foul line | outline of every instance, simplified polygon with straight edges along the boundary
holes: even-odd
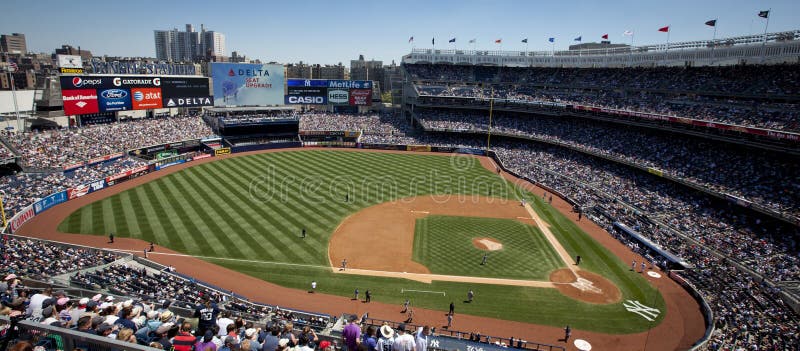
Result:
[[[148,252],[148,257],[151,255],[158,255],[182,257],[189,257],[202,259],[217,260],[234,261],[252,263],[261,263],[277,265],[301,267],[330,269],[330,266],[320,265],[315,265],[291,263],[283,262],[267,261],[243,259],[222,257],[204,256],[184,254],[174,253]],[[115,249],[109,248],[106,250],[121,252],[142,253],[142,250],[137,250]]]
[[[529,203],[526,203],[524,207],[529,213],[545,237],[558,254],[567,268],[578,278],[578,276],[575,272],[577,269],[570,263],[572,259],[569,254],[555,237],[550,230],[550,225],[542,220]]]
[[[423,290],[405,289],[401,288],[401,294],[407,292],[405,291],[413,292],[432,293],[440,293],[444,296],[446,296],[446,292],[442,291],[431,291]]]

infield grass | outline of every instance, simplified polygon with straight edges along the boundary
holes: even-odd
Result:
[[[416,220],[413,259],[427,267],[432,273],[437,274],[535,280],[546,281],[553,270],[564,267],[563,263],[553,248],[538,228],[510,219],[432,215]],[[498,241],[503,245],[502,249],[495,251],[486,251],[476,248],[472,242],[473,238],[489,237]],[[488,256],[485,265],[481,264],[484,253]]]
[[[570,254],[583,256],[582,268],[602,275],[617,284],[625,299],[636,300],[664,311],[664,302],[660,294],[638,274],[628,271],[628,264],[621,261],[546,203],[481,167],[476,159],[462,156],[371,153],[325,150],[296,150],[230,158],[188,168],[80,208],[58,225],[61,232],[106,235],[113,231],[117,237],[131,237],[153,242],[190,255],[205,256],[208,261],[288,287],[307,290],[311,280],[317,280],[319,292],[349,296],[356,287],[363,291],[370,288],[375,300],[399,305],[408,296],[415,306],[446,311],[449,301],[461,301],[469,288],[476,292],[476,303],[457,305],[456,312],[534,323],[611,333],[641,332],[659,323],[664,313],[652,324],[625,310],[622,304],[598,305],[578,302],[562,295],[554,289],[531,288],[440,282],[427,284],[400,279],[333,274],[328,267],[327,247],[331,233],[345,217],[369,206],[406,197],[430,194],[475,194],[514,199],[523,195],[552,228],[553,233]],[[435,294],[401,294],[401,289],[446,291],[447,297]],[[309,267],[278,265],[269,262],[300,263]],[[301,228],[307,228],[307,238],[300,239]],[[245,259],[253,262],[231,261],[223,258]]]

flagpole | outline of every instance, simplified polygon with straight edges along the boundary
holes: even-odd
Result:
[[[767,31],[769,23],[769,21],[771,13],[771,7],[767,12],[766,22],[764,32],[764,36],[763,43],[765,44],[767,40]]]
[[[13,73],[9,71],[10,81],[12,89],[12,96],[15,112],[15,113],[17,120],[17,125],[18,129],[17,132],[20,133],[23,131],[22,123],[19,112],[17,101],[15,85]]]
[[[489,120],[487,132],[487,145],[486,149],[487,153],[487,155],[490,149],[491,129],[492,118],[493,110],[493,102],[494,98],[493,93],[493,84],[491,87],[490,99]]]

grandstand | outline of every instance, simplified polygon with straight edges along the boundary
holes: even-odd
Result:
[[[416,49],[404,57],[402,69],[406,83],[401,110],[357,115],[322,112],[299,112],[291,108],[210,108],[201,116],[150,118],[50,131],[3,134],[0,156],[8,173],[0,178],[4,210],[10,221],[6,232],[15,231],[34,215],[33,205],[63,192],[63,202],[86,194],[99,179],[103,188],[176,164],[238,152],[306,146],[381,148],[421,145],[455,149],[484,150],[503,170],[534,183],[567,200],[579,212],[609,232],[613,237],[665,270],[707,304],[708,330],[696,349],[797,349],[800,344],[800,240],[800,63],[800,31],[753,36],[597,51],[541,52],[511,52]],[[5,282],[2,314],[18,313],[3,322],[19,325],[21,336],[77,348],[94,341],[103,350],[126,345],[76,336],[62,312],[70,305],[84,310],[95,295],[114,296],[98,314],[112,320],[120,310],[139,307],[138,328],[173,313],[192,320],[199,306],[210,300],[240,327],[231,335],[247,339],[247,330],[293,322],[296,335],[307,325],[321,335],[319,342],[339,340],[343,316],[283,308],[266,301],[256,302],[204,281],[203,276],[188,276],[150,260],[128,253],[4,235],[1,276],[17,275]],[[48,287],[66,290],[68,302],[55,301],[56,309],[25,310],[20,301]],[[461,331],[447,331],[453,347],[492,346],[491,341],[515,342],[506,336],[478,335],[478,343],[461,339]],[[153,329],[137,340],[143,350],[148,343],[179,332],[175,324],[162,334]],[[517,348],[559,350],[560,346],[517,339]],[[365,318],[364,324],[398,326],[398,322]],[[50,317],[57,327],[38,325]],[[225,331],[219,330],[216,342],[224,342]],[[30,320],[21,322],[17,314],[27,314]],[[91,329],[105,328],[93,321]],[[167,149],[175,152],[159,157]]]

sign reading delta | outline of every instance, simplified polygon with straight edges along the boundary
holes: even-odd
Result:
[[[76,76],[61,76],[60,80],[64,105],[64,111],[66,115],[79,115],[130,110],[138,110],[155,109],[167,107],[181,107],[212,106],[213,99],[209,93],[209,78],[201,77],[168,77],[146,76],[101,76],[80,75]]]
[[[250,106],[281,105],[284,101],[283,89],[284,79],[284,66],[277,64],[255,64],[233,63],[211,63],[211,75],[213,79],[214,101],[214,106]]]

